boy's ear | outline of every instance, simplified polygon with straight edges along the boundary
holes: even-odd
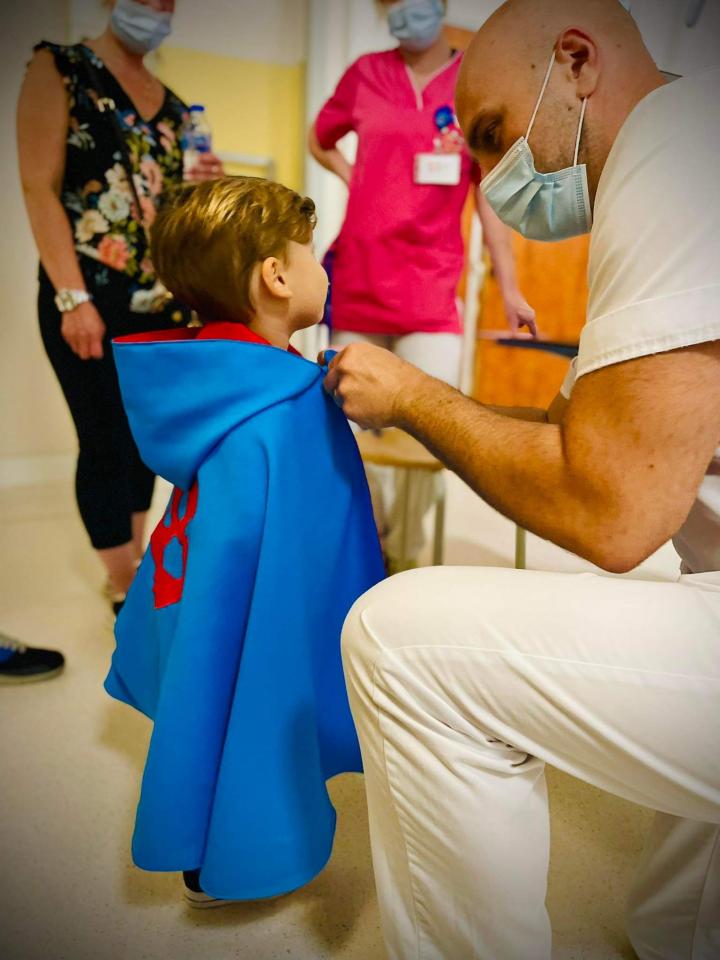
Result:
[[[285,269],[285,265],[277,257],[268,257],[261,263],[260,270],[260,279],[270,295],[283,299],[289,299],[292,295]]]

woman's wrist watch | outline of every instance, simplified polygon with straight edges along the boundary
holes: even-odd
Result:
[[[92,300],[92,295],[85,290],[78,290],[63,288],[58,290],[54,299],[55,304],[59,312],[63,313],[71,311],[81,304]]]

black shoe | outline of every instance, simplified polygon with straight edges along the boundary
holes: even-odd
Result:
[[[0,651],[12,650],[11,656],[7,659],[0,661],[0,684],[14,684],[36,682],[49,679],[62,671],[65,661],[63,656],[60,652],[41,648],[27,647],[0,634]]]

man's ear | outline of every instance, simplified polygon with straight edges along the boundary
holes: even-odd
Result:
[[[566,68],[570,77],[575,84],[578,98],[583,99],[590,96],[595,92],[599,76],[599,55],[597,45],[591,36],[577,28],[569,28],[561,34],[556,44],[556,60]]]
[[[265,287],[268,293],[272,296],[282,299],[289,299],[292,295],[285,269],[285,265],[282,261],[275,257],[268,257],[260,264],[260,281]]]

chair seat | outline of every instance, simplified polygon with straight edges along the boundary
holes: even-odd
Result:
[[[363,431],[356,435],[361,456],[365,462],[381,466],[388,466],[403,469],[416,469],[440,472],[444,465],[416,439],[398,428],[390,428],[378,433],[371,431]]]

